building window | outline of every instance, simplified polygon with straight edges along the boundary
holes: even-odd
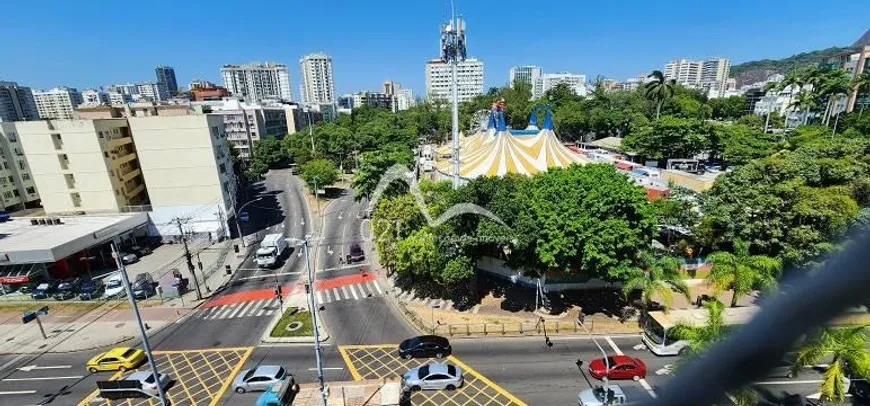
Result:
[[[220,167],[220,172],[221,174],[225,174],[226,172],[226,165],[223,163],[221,163],[219,167]]]
[[[29,180],[31,179],[29,174],[27,173],[22,173],[21,176],[22,180]]]
[[[15,133],[10,133],[8,137],[9,141],[12,142],[17,142],[17,139]]]
[[[7,199],[11,199],[13,196],[11,192],[7,191],[8,192],[4,192],[4,198]]]
[[[100,139],[103,139],[104,137],[103,131],[98,131],[98,135]]]
[[[13,176],[9,175],[11,176],[8,176],[8,182],[10,183],[14,183],[14,179]]]
[[[55,134],[53,135],[55,139],[55,140],[60,141],[62,141],[62,138],[60,134]]]
[[[7,183],[7,182],[6,178],[0,178],[0,185],[6,185]]]
[[[4,169],[8,170],[9,168],[8,164],[5,162],[3,162]]]
[[[217,126],[213,126],[212,128],[211,126],[211,132],[214,138],[217,139],[219,138],[219,131]]]
[[[104,151],[104,156],[105,158],[109,158],[109,154],[108,151]]]
[[[20,195],[19,191],[17,190],[19,189],[14,189],[12,192],[15,197],[19,197]]]
[[[19,167],[22,170],[26,169],[26,165],[25,165],[24,161],[18,161]]]
[[[35,194],[36,192],[34,187],[27,187],[26,190],[27,193],[30,194]]]

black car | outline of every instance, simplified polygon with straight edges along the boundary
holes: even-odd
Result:
[[[46,282],[42,277],[38,277],[32,279],[28,282],[22,285],[19,289],[19,293],[31,293],[39,285]]]
[[[82,283],[79,289],[79,299],[84,300],[89,300],[96,299],[101,297],[104,291],[104,285],[102,280],[87,280]]]
[[[357,243],[352,243],[349,248],[349,252],[346,256],[346,262],[349,263],[365,260],[365,255],[363,250],[361,246]]]
[[[133,253],[139,257],[141,257],[140,258],[144,256],[152,253],[153,251],[150,247],[143,245],[135,245],[128,247],[125,251]]]
[[[404,341],[399,345],[398,352],[399,356],[406,359],[417,358],[442,358],[451,355],[451,347],[449,341],[443,337],[432,335],[426,335],[408,339]]]
[[[76,295],[80,286],[80,282],[77,278],[72,280],[64,281],[59,284],[58,285],[52,296],[56,300],[62,300],[73,299]]]

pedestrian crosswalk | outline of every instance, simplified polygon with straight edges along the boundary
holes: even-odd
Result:
[[[245,317],[254,317],[271,316],[278,311],[280,303],[277,298],[264,299],[238,302],[224,305],[216,306],[200,309],[194,316],[206,320],[230,319]]]
[[[382,289],[375,280],[370,280],[361,283],[344,285],[337,287],[317,289],[316,294],[317,303],[328,303],[346,300],[359,300],[371,297],[384,295]]]

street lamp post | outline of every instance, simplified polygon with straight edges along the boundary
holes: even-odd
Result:
[[[235,216],[237,231],[242,242],[243,247],[247,247],[240,225],[240,220],[239,216],[243,208],[252,203],[258,201],[262,200],[262,196],[247,202],[240,207],[235,211]]]
[[[140,332],[143,348],[153,376],[155,380],[161,405],[165,406],[169,405],[164,389],[159,378],[158,370],[149,345],[147,334],[142,321],[127,273],[115,242],[112,242],[111,246],[112,250],[112,255],[120,272],[125,289],[130,305],[134,312],[135,318]]]
[[[321,356],[322,351],[319,338],[319,334],[317,320],[317,305],[315,300],[314,291],[315,287],[314,282],[314,275],[312,270],[308,244],[312,239],[312,235],[306,235],[304,240],[292,239],[295,247],[302,246],[305,254],[307,275],[308,279],[307,291],[310,314],[314,333],[314,337],[316,361],[321,394],[322,406],[327,406],[327,399],[328,395],[324,380],[323,367]]]
[[[603,360],[605,364],[605,372],[602,379],[604,384],[605,394],[609,390],[608,377],[609,371],[610,371],[608,358],[606,353],[603,348],[598,342],[597,340],[585,326],[584,321],[585,317],[581,311],[578,317],[577,322],[590,337],[597,347],[601,352],[603,356]]]

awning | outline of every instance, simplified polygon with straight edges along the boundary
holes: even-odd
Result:
[[[0,266],[0,283],[7,284],[16,284],[29,282],[32,276],[42,273],[44,274],[46,270],[45,264],[41,263],[34,263],[30,264],[21,264],[4,266]]]

